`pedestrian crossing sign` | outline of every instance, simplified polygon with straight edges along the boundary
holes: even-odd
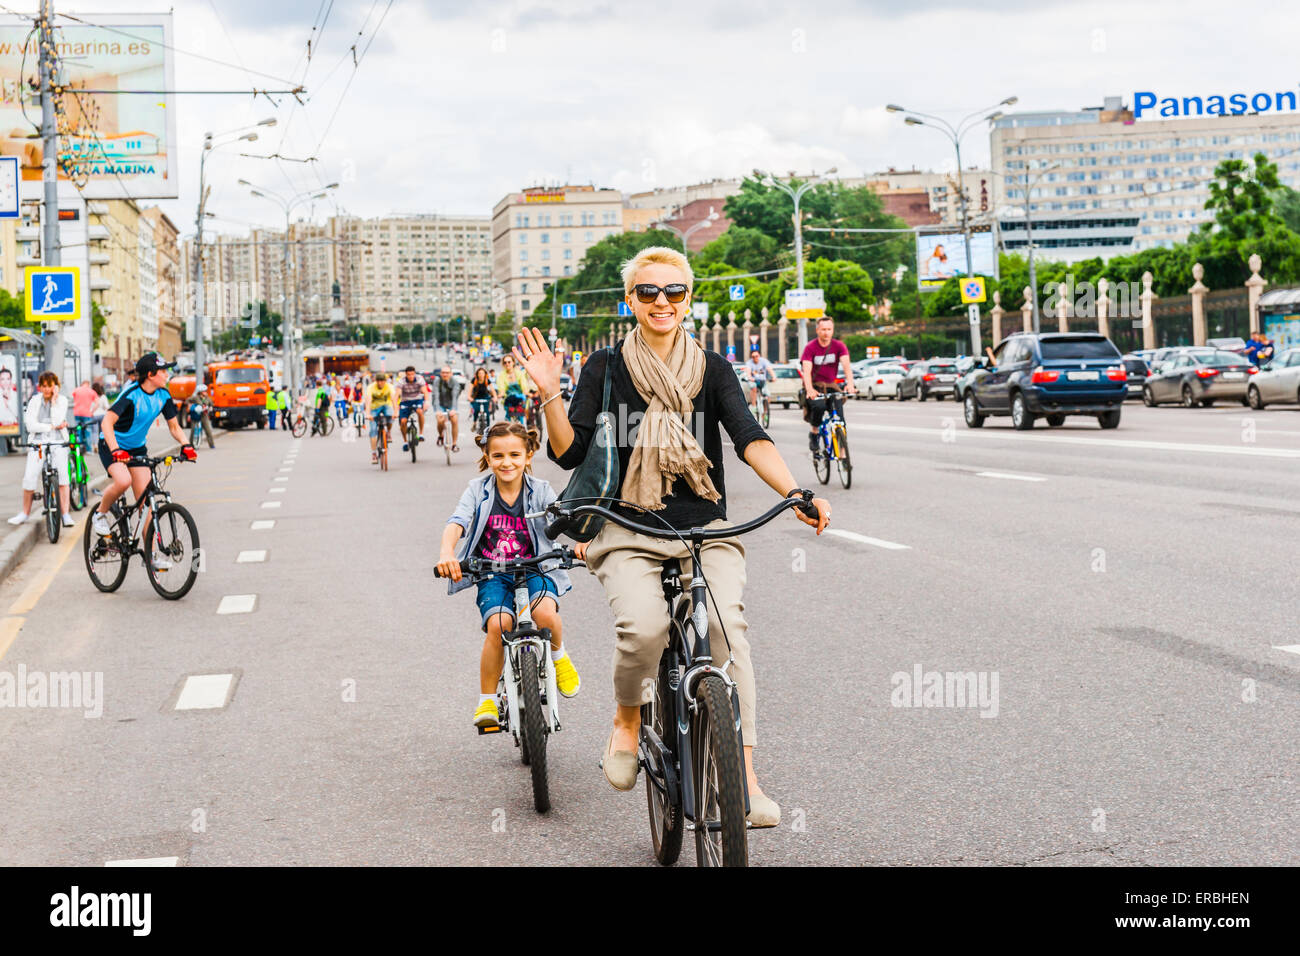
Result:
[[[25,315],[28,322],[51,321],[75,321],[81,317],[80,267],[28,266],[25,270]]]

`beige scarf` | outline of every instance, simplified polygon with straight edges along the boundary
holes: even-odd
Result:
[[[639,428],[622,487],[623,498],[649,510],[660,510],[676,479],[683,476],[697,495],[714,503],[721,498],[707,473],[711,465],[688,426],[693,418],[693,397],[699,393],[702,386],[706,362],[702,347],[679,327],[666,363],[660,359],[643,338],[639,326],[635,326],[622,341],[622,356],[635,387],[648,406]]]

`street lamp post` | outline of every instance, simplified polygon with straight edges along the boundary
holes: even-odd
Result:
[[[282,350],[284,365],[284,378],[292,394],[296,394],[299,385],[298,363],[295,357],[294,333],[297,322],[297,314],[291,318],[289,311],[288,279],[289,271],[289,234],[291,213],[294,207],[307,200],[326,197],[329,191],[339,188],[337,182],[321,187],[303,191],[287,199],[263,187],[258,187],[244,179],[239,179],[238,184],[250,188],[252,195],[273,201],[283,209],[285,215],[284,252],[282,271],[284,292],[284,313],[282,317]],[[294,290],[294,305],[296,314],[298,301],[298,283],[295,277]]]
[[[199,200],[196,214],[195,299],[194,315],[195,319],[194,337],[195,343],[195,381],[200,384],[204,382],[206,359],[204,344],[205,304],[203,257],[203,223],[208,214],[205,207],[210,190],[205,184],[207,155],[214,149],[242,141],[255,141],[259,135],[248,127],[244,127],[218,134],[206,133],[200,156]],[[271,127],[276,125],[277,119],[273,117],[258,122],[255,127]],[[235,136],[219,143],[214,141],[217,136]]]
[[[924,126],[938,130],[950,139],[955,148],[961,217],[961,224],[964,240],[966,276],[973,274],[968,208],[968,199],[964,187],[963,168],[960,149],[960,140],[975,126],[971,121],[977,119],[988,110],[1000,106],[1014,105],[1019,99],[1015,96],[1009,96],[993,106],[975,111],[959,121],[955,127],[940,117],[917,111],[910,111],[893,103],[885,107],[888,112],[907,112],[915,114],[905,117],[905,125]],[[971,324],[972,355],[979,356],[981,339],[978,324]],[[982,117],[987,121],[991,122],[1003,116],[1001,110]],[[917,117],[924,117],[932,122],[927,122]]]
[[[805,193],[819,183],[824,181],[823,177],[837,173],[837,167],[832,167],[821,175],[813,174],[809,179],[796,188],[781,182],[770,174],[756,168],[752,171],[755,177],[761,183],[778,188],[791,197],[794,207],[793,216],[797,289],[804,290],[804,274],[802,228],[800,209],[801,199]],[[808,342],[807,319],[801,316],[798,321],[798,348],[800,355]]]

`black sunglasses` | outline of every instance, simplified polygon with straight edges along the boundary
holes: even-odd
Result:
[[[685,298],[689,289],[685,284],[675,283],[661,287],[653,284],[636,284],[633,290],[638,300],[644,304],[654,303],[662,291],[669,303],[681,303]]]

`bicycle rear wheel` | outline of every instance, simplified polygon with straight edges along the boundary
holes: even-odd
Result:
[[[300,439],[306,434],[307,428],[307,421],[305,416],[298,416],[293,422],[291,432],[294,437]]]
[[[545,719],[541,703],[539,666],[533,646],[526,644],[521,647],[519,655],[519,676],[521,691],[520,708],[521,738],[526,741],[535,810],[540,813],[549,811],[551,804],[548,787]]]
[[[694,717],[692,732],[693,781],[696,813],[695,831],[698,866],[744,867],[748,865],[747,837],[743,785],[743,761],[730,694],[724,681],[714,674],[700,680],[696,692],[697,708]]]
[[[657,862],[665,866],[673,865],[680,855],[684,829],[680,796],[676,802],[670,799],[663,778],[648,764],[644,775],[654,856]],[[670,653],[666,651],[661,657],[654,695],[641,709],[642,728],[651,730],[673,753],[676,736],[676,697],[669,684]],[[675,772],[675,768],[659,768],[665,772]]]
[[[322,428],[323,437],[328,437],[333,431],[335,427],[335,420],[333,416],[326,416],[323,421],[323,430]]]
[[[850,460],[846,429],[842,423],[836,423],[832,433],[832,443],[840,479],[844,488],[849,490],[852,480],[852,466]]]
[[[169,600],[178,600],[188,593],[197,578],[200,555],[199,538],[195,522],[186,509],[179,505],[170,503],[159,507],[150,524],[149,535],[144,547],[144,558],[150,582],[160,596]],[[162,567],[156,567],[156,558],[162,558]]]
[[[130,554],[121,544],[119,514],[115,506],[110,516],[114,526],[113,534],[102,537],[93,530],[91,517],[87,517],[83,539],[83,553],[86,567],[93,584],[102,592],[113,592],[120,586],[127,572]]]

